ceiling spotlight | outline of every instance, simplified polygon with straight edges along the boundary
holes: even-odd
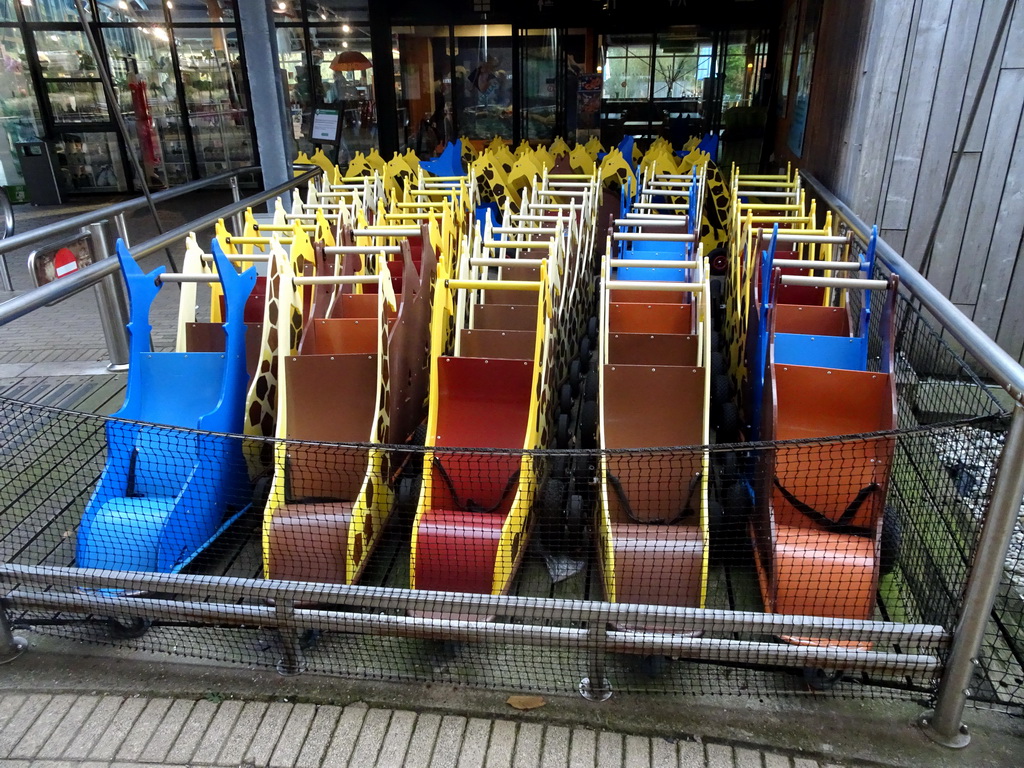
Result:
[[[278,4],[278,8],[281,12],[282,11],[286,10],[287,6],[288,5],[284,2],[279,2]]]
[[[346,41],[342,41],[342,47],[344,48],[348,48],[348,42]]]
[[[343,24],[342,26],[342,30],[344,33],[348,33],[352,30],[348,24]]]
[[[129,10],[129,6],[127,2],[125,0],[121,0],[118,4],[120,9],[125,11]]]

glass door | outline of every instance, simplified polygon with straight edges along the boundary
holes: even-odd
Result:
[[[586,51],[586,31],[582,29],[516,29],[518,67],[516,113],[518,117],[518,138],[534,142],[549,142],[558,136],[568,140],[570,131],[575,129],[577,111],[576,102],[582,75],[588,74],[590,69]]]

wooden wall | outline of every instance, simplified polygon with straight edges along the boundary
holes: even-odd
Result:
[[[1003,0],[873,0],[864,23],[863,45],[849,57],[818,53],[821,67],[815,66],[804,156],[797,164],[816,173],[867,222],[877,223],[885,239],[919,267],[956,148],[963,134],[1004,5]],[[1024,359],[1024,130],[1024,2],[1018,1],[996,57],[938,234],[928,276],[935,285],[1017,359]],[[840,3],[825,0],[820,41],[836,33]],[[815,132],[833,144],[831,156],[825,155],[811,137]],[[844,126],[837,140],[835,126],[841,120]]]

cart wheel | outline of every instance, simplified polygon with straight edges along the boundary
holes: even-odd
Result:
[[[566,455],[555,455],[548,458],[548,477],[554,479],[567,480],[570,468],[569,459]]]
[[[588,448],[596,447],[596,437],[598,414],[597,403],[594,401],[585,401],[581,409],[580,420],[580,424],[583,447]]]
[[[722,404],[720,413],[719,422],[716,435],[718,442],[724,442],[729,443],[737,441],[739,436],[739,419],[738,408],[735,403],[730,401]]]
[[[578,395],[580,387],[581,375],[581,366],[579,360],[575,359],[570,362],[569,368],[568,381],[572,388],[574,397]]]
[[[563,512],[566,487],[565,483],[562,479],[551,478],[546,483],[541,498],[541,519],[547,521],[553,521],[558,519]]]
[[[802,671],[805,684],[813,690],[824,691],[832,690],[835,686],[842,678],[843,674],[842,670],[831,670],[815,667],[804,667]]]
[[[588,402],[596,402],[598,397],[599,381],[598,370],[591,370],[586,376],[584,386],[584,400]]]
[[[415,507],[418,501],[420,480],[419,475],[413,474],[404,474],[399,477],[396,489],[395,498],[396,507],[401,510],[409,510]]]
[[[574,483],[577,488],[589,487],[594,480],[596,473],[596,458],[589,456],[581,456],[573,460],[572,473]]]
[[[728,251],[724,248],[715,248],[708,255],[708,259],[712,275],[724,275],[728,266]]]
[[[574,494],[569,497],[565,512],[566,516],[566,526],[571,533],[578,533],[585,528],[583,497],[577,494]]]
[[[437,640],[432,640],[428,642],[428,653],[430,662],[432,666],[445,666],[457,656],[461,647],[459,642],[448,640],[441,641]]]
[[[299,639],[299,646],[302,651],[314,649],[318,645],[322,632],[320,629],[310,628],[301,632]]]
[[[570,439],[569,416],[563,413],[558,418],[556,437],[556,447],[559,449],[565,449],[569,448]]]
[[[723,353],[712,347],[711,358],[711,372],[713,376],[719,376],[727,374],[728,367],[725,360]]]
[[[126,620],[115,617],[108,617],[107,621],[110,631],[111,636],[117,639],[132,639],[139,638],[145,635],[152,626],[152,620],[144,617],[131,617]]]
[[[881,576],[887,576],[894,571],[898,563],[902,546],[902,525],[899,515],[894,507],[886,505],[884,509],[879,550],[879,568]]]
[[[716,540],[721,537],[724,532],[726,521],[723,505],[717,500],[708,498],[708,524],[709,534],[711,538]]]
[[[574,394],[573,396],[572,387],[569,383],[566,383],[561,386],[560,393],[559,405],[561,413],[570,415],[573,407]]]
[[[582,373],[586,373],[590,370],[591,356],[591,344],[589,338],[584,337],[580,342],[578,358],[580,362],[580,366]]]
[[[731,383],[727,375],[719,374],[714,374],[711,381],[710,394],[711,400],[710,404],[713,420],[720,424],[722,420],[723,406],[732,401]]]
[[[662,655],[641,656],[639,664],[639,671],[645,678],[654,679],[661,677],[665,672],[669,665],[669,657]]]
[[[270,490],[272,485],[272,477],[268,475],[262,475],[256,479],[253,485],[252,502],[253,507],[257,509],[263,509],[268,499]]]
[[[738,534],[746,530],[746,526],[752,510],[752,498],[747,483],[739,479],[727,485],[720,499],[725,517],[728,522],[728,528]]]
[[[738,463],[737,456],[735,451],[720,451],[711,453],[711,463],[716,471],[717,480],[721,487],[724,489],[738,480]],[[724,496],[724,492],[720,496]]]
[[[598,340],[598,333],[599,323],[598,318],[595,314],[588,319],[587,328],[587,336],[591,343],[591,347],[595,346]]]

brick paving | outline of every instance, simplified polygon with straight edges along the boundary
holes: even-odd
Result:
[[[1,694],[0,699],[0,768],[23,768],[164,766],[227,766],[233,768],[310,768],[314,766],[413,766],[471,768],[506,766],[593,768],[606,765],[633,768],[761,768],[830,768],[839,764],[767,750],[712,742],[667,739],[595,730],[589,727],[530,723],[369,707],[360,703],[341,706],[301,703],[169,698],[150,699],[99,695],[39,695]]]

